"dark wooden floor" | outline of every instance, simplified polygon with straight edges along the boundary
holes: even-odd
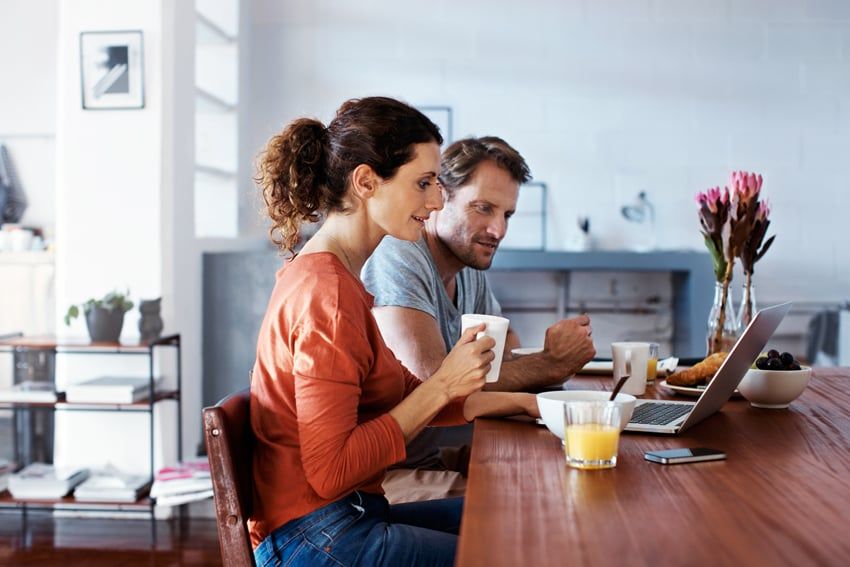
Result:
[[[2,512],[0,516],[0,565],[18,566],[51,565],[66,567],[81,565],[88,567],[113,566],[214,566],[221,565],[221,561],[215,523],[211,520],[195,519],[156,521],[156,546],[152,547],[152,533],[150,520],[54,518],[50,514],[29,512],[25,520],[20,512]]]

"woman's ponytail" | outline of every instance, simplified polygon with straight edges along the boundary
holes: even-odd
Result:
[[[271,138],[265,149],[258,157],[256,181],[261,187],[267,213],[273,224],[269,230],[272,241],[283,250],[292,251],[298,240],[300,226],[304,221],[313,222],[318,220],[320,212],[327,206],[326,197],[327,143],[328,137],[326,129],[319,120],[303,118],[292,122],[279,134]]]

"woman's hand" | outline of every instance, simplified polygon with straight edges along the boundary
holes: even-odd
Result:
[[[475,339],[476,334],[485,330],[486,324],[470,328],[465,331],[455,346],[448,354],[441,365],[425,385],[433,383],[438,386],[442,387],[450,400],[460,398],[481,390],[485,383],[485,376],[490,369],[495,356],[492,350],[496,343],[492,337],[484,336],[479,339]]]

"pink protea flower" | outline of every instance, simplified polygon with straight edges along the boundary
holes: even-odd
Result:
[[[760,174],[750,173],[743,171],[736,171],[731,174],[730,179],[730,183],[733,193],[739,196],[740,199],[747,201],[757,198],[762,186],[763,178]]]
[[[709,338],[709,352],[715,352],[722,346],[722,336],[729,285],[732,279],[735,259],[740,258],[746,278],[746,288],[750,289],[754,264],[767,252],[775,237],[763,241],[769,224],[770,207],[767,202],[759,201],[764,178],[759,174],[742,171],[733,171],[730,176],[730,188],[714,187],[696,195],[696,200],[699,206],[699,218],[705,243],[712,257],[716,279],[723,287],[717,323],[714,327],[713,336]],[[748,312],[752,313],[752,305],[748,304]]]
[[[754,264],[763,257],[773,242],[775,235],[764,241],[770,222],[769,218],[770,208],[768,201],[761,201],[756,203],[755,210],[747,227],[746,239],[742,244],[739,254],[744,272],[748,279],[752,274],[754,270]]]
[[[727,262],[724,256],[724,228],[728,221],[730,210],[730,194],[728,188],[715,187],[697,194],[696,199],[699,206],[698,216],[700,221],[702,233],[707,247],[712,256],[717,281],[721,281],[726,271]]]

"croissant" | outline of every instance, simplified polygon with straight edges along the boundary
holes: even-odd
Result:
[[[703,360],[690,368],[679,371],[671,375],[667,379],[667,383],[679,386],[693,386],[704,383],[711,379],[720,367],[728,354],[727,352],[720,352],[708,356]]]

